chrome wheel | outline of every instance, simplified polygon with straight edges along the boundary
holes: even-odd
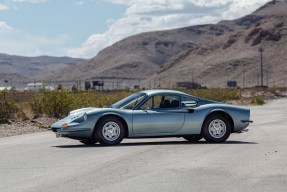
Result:
[[[102,132],[104,138],[109,141],[114,141],[118,139],[120,135],[120,127],[116,122],[110,121],[106,123],[105,123],[103,127]]]
[[[210,122],[208,129],[210,135],[214,138],[220,138],[224,136],[226,132],[226,125],[223,120],[218,119],[214,119],[214,120]]]
[[[96,126],[95,128],[94,135],[95,139],[102,145],[110,146],[119,144],[123,139],[125,135],[125,128],[122,120],[116,117],[112,117],[108,116],[103,118],[102,118]]]

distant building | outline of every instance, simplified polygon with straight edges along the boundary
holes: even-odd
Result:
[[[95,81],[89,82],[91,81],[85,81],[84,84],[85,90],[91,90],[89,89],[96,90],[103,90],[104,88],[104,81]]]
[[[32,91],[37,92],[44,89],[45,90],[54,90],[56,89],[52,86],[48,86],[44,83],[38,82],[36,83],[28,83],[24,90],[27,91]]]
[[[195,82],[178,82],[176,83],[177,87],[188,89],[206,89],[206,87],[199,84]]]
[[[0,87],[0,91],[4,91],[7,90],[8,91],[12,89],[12,87]]]
[[[95,90],[103,90],[104,86],[104,81],[93,81],[92,84],[92,88]]]
[[[227,81],[227,87],[230,88],[236,88],[237,86],[237,82],[235,81]]]
[[[140,85],[134,85],[133,89],[135,90],[139,90],[140,89]]]

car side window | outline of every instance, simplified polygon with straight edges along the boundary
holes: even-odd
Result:
[[[155,103],[154,108],[157,109],[174,108],[179,108],[180,106],[180,97],[176,95],[158,95],[158,99],[156,101],[155,99],[154,105]]]
[[[175,108],[179,108],[180,106],[180,97],[175,95],[156,95],[151,97],[138,109],[142,110],[157,109]]]
[[[126,105],[121,108],[125,109],[132,109],[138,104],[146,97],[144,96],[142,96],[132,101]]]
[[[153,108],[156,109],[160,108],[161,107],[162,97],[161,95],[157,95],[153,96],[154,100],[154,104]]]
[[[189,97],[183,96],[181,98],[181,104],[182,106],[186,104],[188,105],[192,105],[191,104],[196,106],[197,104],[197,100],[194,99]]]
[[[138,109],[143,110],[148,110],[153,108],[153,97],[150,98]]]

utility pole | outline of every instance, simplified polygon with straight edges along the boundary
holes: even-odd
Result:
[[[192,83],[194,83],[194,70],[192,70]]]
[[[261,76],[261,87],[263,87],[263,55],[264,49],[263,48],[259,48],[258,50],[260,54],[260,62],[261,60],[260,64]]]
[[[243,60],[240,61],[242,68],[242,88],[244,89],[246,87],[245,76],[245,66],[242,61]]]
[[[118,90],[119,89],[119,85],[118,72],[116,74],[116,89]]]
[[[269,73],[268,69],[266,70],[267,76],[267,86],[269,86]]]

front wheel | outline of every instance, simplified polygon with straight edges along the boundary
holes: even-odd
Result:
[[[220,143],[226,141],[230,135],[231,131],[231,127],[230,123],[225,116],[221,115],[214,115],[207,118],[203,125],[203,135],[205,140],[212,143]]]
[[[100,144],[105,145],[116,145],[120,143],[123,140],[124,136],[124,127],[122,123],[118,118],[114,117],[107,117],[100,121],[95,131],[95,138]]]

